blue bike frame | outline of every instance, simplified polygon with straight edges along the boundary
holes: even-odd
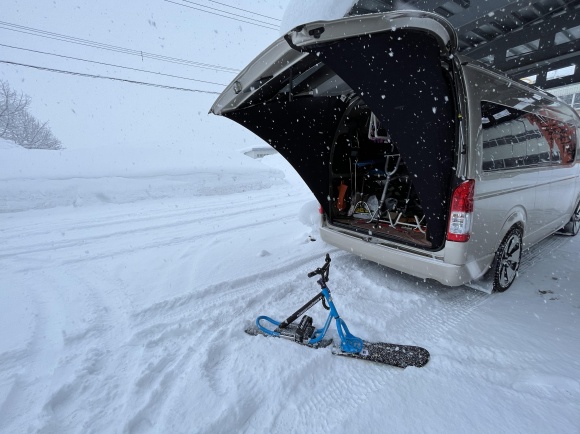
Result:
[[[256,320],[256,326],[263,332],[268,335],[279,337],[286,337],[278,331],[285,328],[319,301],[323,302],[324,307],[328,309],[329,313],[325,323],[324,327],[315,330],[311,337],[304,343],[308,345],[314,345],[320,342],[324,337],[334,317],[338,334],[341,341],[341,351],[349,353],[361,353],[363,346],[363,340],[351,334],[346,324],[340,317],[331,297],[330,291],[325,283],[328,278],[328,267],[330,260],[327,254],[327,264],[323,268],[309,274],[309,277],[314,274],[320,274],[323,276],[317,281],[322,289],[320,293],[283,322],[277,321],[267,316],[259,316]],[[272,331],[260,323],[265,320],[278,328]]]

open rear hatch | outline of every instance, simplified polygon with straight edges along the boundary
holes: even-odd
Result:
[[[457,40],[451,24],[437,15],[414,10],[345,18],[328,22],[317,22],[298,27],[276,41],[243,70],[215,102],[210,112],[228,117],[252,131],[280,152],[298,172],[321,204],[329,223],[341,229],[403,243],[434,250],[444,245],[456,146],[456,100],[452,76],[452,55],[455,51]]]

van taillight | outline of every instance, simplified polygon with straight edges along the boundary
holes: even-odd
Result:
[[[321,205],[319,205],[319,214],[321,214],[321,216],[324,212],[324,211]]]
[[[451,208],[447,236],[447,241],[464,242],[469,241],[472,224],[472,218],[474,198],[474,192],[475,180],[467,180],[456,188],[452,196]]]

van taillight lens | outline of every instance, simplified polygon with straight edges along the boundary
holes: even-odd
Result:
[[[474,192],[475,180],[468,180],[458,186],[453,193],[451,207],[447,237],[447,241],[464,242],[469,241],[472,224],[472,220],[474,197]]]

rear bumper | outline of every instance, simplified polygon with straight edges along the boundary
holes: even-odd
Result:
[[[320,230],[321,238],[326,242],[343,250],[350,252],[363,258],[416,277],[435,280],[447,286],[459,286],[470,282],[482,276],[487,269],[488,264],[481,263],[487,261],[475,261],[460,265],[445,263],[442,257],[430,256],[410,252],[380,244],[365,241],[361,239],[332,229],[324,225]]]

